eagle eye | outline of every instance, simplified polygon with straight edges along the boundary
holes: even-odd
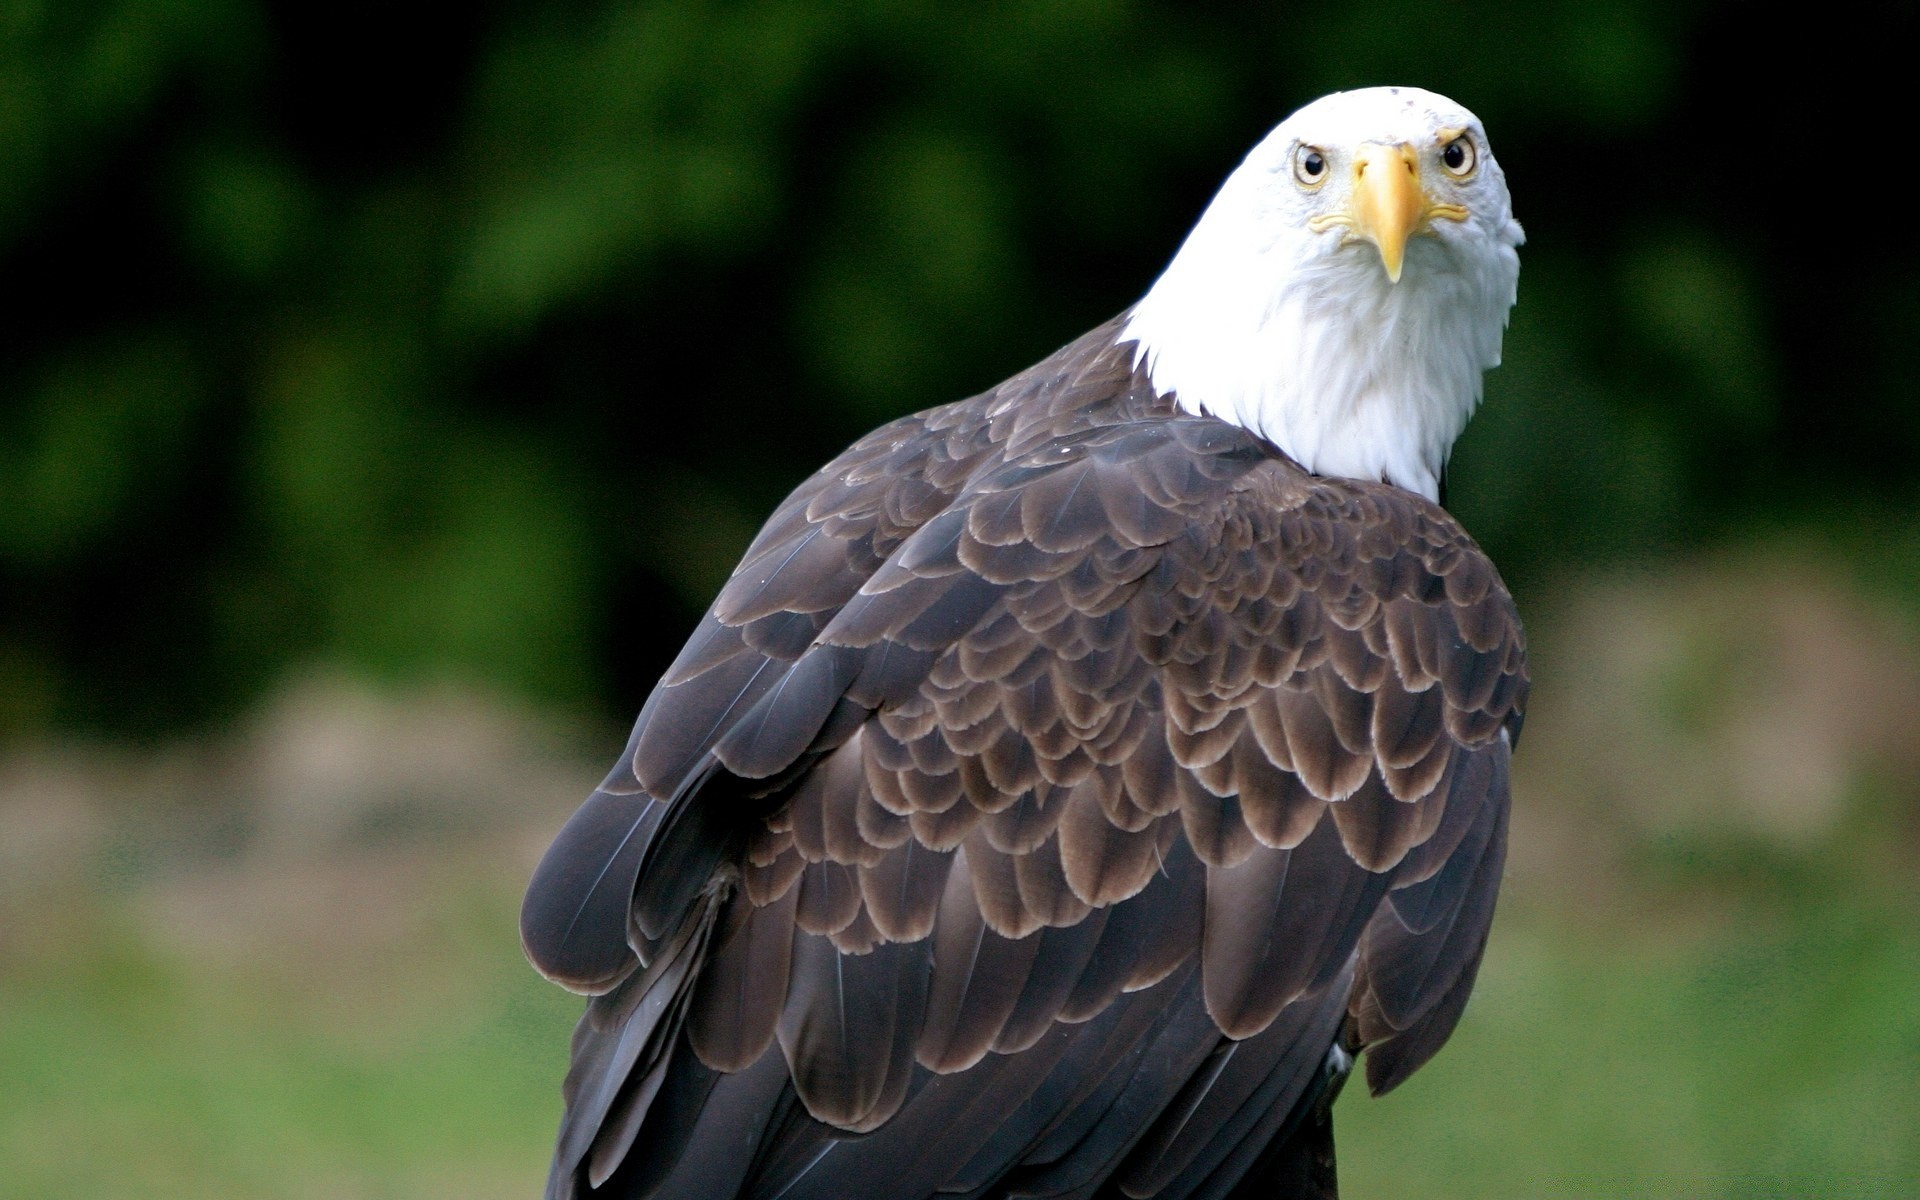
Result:
[[[1323,152],[1315,147],[1303,144],[1296,147],[1293,159],[1293,171],[1296,181],[1304,187],[1311,188],[1317,187],[1324,182],[1327,176],[1327,161]]]
[[[1442,164],[1449,173],[1457,178],[1466,178],[1473,173],[1477,165],[1477,152],[1470,135],[1462,134],[1446,144],[1442,149],[1440,155]]]

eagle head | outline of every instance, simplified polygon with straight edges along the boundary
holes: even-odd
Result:
[[[1498,363],[1507,315],[1516,297],[1521,229],[1513,216],[1506,181],[1478,117],[1450,99],[1413,87],[1378,87],[1328,95],[1295,112],[1263,139],[1226,181],[1168,268],[1129,315],[1122,336],[1133,341],[1154,385],[1186,411],[1211,415],[1254,431],[1314,473],[1389,482],[1435,499],[1451,446],[1481,398],[1483,373]]]

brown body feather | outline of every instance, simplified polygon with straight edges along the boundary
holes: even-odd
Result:
[[[1509,756],[1527,689],[1522,631],[1496,571],[1445,511],[1399,488],[1314,477],[1236,426],[1177,413],[1145,383],[1110,323],[986,395],[905,418],[874,432],[806,482],[776,511],[645,708],[623,759],[556,841],[529,889],[522,938],[537,967],[593,998],[578,1035],[550,1195],[692,1196],[1225,1195],[1268,1174],[1320,1195],[1331,1183],[1329,1056],[1337,1038],[1368,1054],[1371,1087],[1390,1088],[1434,1054],[1459,1017],[1485,942],[1504,851]]]

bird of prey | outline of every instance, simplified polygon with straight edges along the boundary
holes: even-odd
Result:
[[[1523,237],[1479,119],[1445,97],[1405,86],[1334,93],[1289,116],[1231,174],[1164,273],[1134,307],[988,392],[883,425],[805,481],[773,514],[641,711],[617,766],[558,835],[533,877],[521,915],[524,950],[544,975],[591,998],[575,1034],[549,1197],[562,1198],[1315,1197],[1335,1194],[1330,1104],[1359,1054],[1374,1093],[1393,1087],[1435,1054],[1462,1014],[1487,937],[1506,846],[1510,757],[1527,689],[1523,635],[1509,594],[1489,560],[1438,502],[1445,463],[1499,357]]]

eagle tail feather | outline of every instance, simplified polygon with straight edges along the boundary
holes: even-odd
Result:
[[[1334,1044],[1303,1095],[1296,1101],[1278,1132],[1259,1153],[1255,1163],[1223,1193],[1224,1200],[1338,1200],[1337,1168],[1333,1128],[1333,1106],[1355,1061],[1343,1040]],[[1230,1157],[1221,1174],[1235,1178],[1226,1171],[1236,1165]],[[1210,1189],[1199,1194],[1215,1195]]]
[[[595,1188],[613,1173],[624,1158],[673,1073],[675,1059],[691,1059],[689,1052],[675,1054],[692,992],[709,951],[715,926],[731,889],[715,886],[646,969],[630,978],[613,991],[590,1001],[573,1038],[573,1065],[562,1088],[566,1103],[547,1192],[549,1200],[568,1200],[581,1193],[582,1169]]]

